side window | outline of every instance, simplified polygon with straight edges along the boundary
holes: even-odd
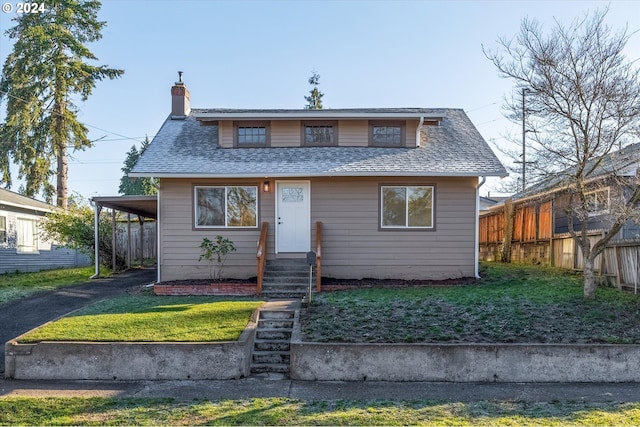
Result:
[[[4,244],[7,243],[7,220],[6,216],[0,216],[0,244]]]
[[[38,253],[38,230],[37,221],[33,219],[19,218],[17,220],[17,251],[21,253]]]
[[[381,212],[380,216],[381,220],[381,228],[386,229],[408,229],[412,228],[421,229],[430,229],[434,227],[434,215],[433,200],[434,186],[381,186]]]

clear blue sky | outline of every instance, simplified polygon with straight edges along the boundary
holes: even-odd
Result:
[[[79,118],[91,129],[90,138],[98,141],[92,149],[71,154],[69,189],[86,197],[117,194],[123,162],[131,146],[156,133],[170,111],[170,86],[177,80],[177,70],[184,71],[184,80],[190,90],[192,108],[303,108],[310,87],[307,80],[313,69],[319,73],[325,108],[372,107],[451,107],[464,109],[488,142],[506,145],[505,134],[519,132],[501,114],[502,98],[511,94],[512,83],[497,76],[496,70],[483,54],[482,47],[495,48],[498,36],[513,37],[524,17],[537,18],[548,30],[555,20],[568,23],[589,11],[609,7],[607,22],[613,29],[628,26],[631,32],[640,30],[640,1],[591,1],[206,1],[151,0],[143,1],[105,0],[98,18],[107,22],[101,40],[89,46],[102,64],[124,69],[125,75],[118,80],[100,82],[89,100],[79,104]],[[4,62],[11,49],[11,41],[3,34],[12,24],[14,13],[0,13],[0,59]],[[626,53],[629,59],[640,60],[640,33],[632,37]],[[482,195],[496,186],[494,181],[483,187]],[[1,1],[16,6],[16,0]],[[4,103],[0,108],[0,119],[5,109]],[[18,190],[17,179],[12,189]]]

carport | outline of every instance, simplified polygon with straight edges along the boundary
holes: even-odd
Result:
[[[146,218],[155,219],[157,227],[157,210],[158,199],[156,195],[130,195],[128,196],[105,196],[93,197],[91,201],[94,207],[94,234],[95,256],[95,273],[93,277],[98,277],[100,273],[99,250],[99,229],[100,223],[99,218],[102,208],[108,208],[112,210],[112,242],[113,252],[112,261],[113,269],[116,270],[116,211],[126,212],[128,220],[127,231],[127,266],[131,267],[131,215],[137,215],[140,228],[140,244],[142,249],[144,243],[143,236],[143,227]]]

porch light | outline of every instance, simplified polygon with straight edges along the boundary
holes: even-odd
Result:
[[[264,181],[263,184],[263,192],[268,193],[269,193],[271,189],[270,186],[270,182],[268,181]]]

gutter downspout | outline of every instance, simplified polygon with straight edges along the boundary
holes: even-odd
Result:
[[[416,131],[416,147],[420,147],[420,137],[421,127],[423,126],[424,122],[424,116],[420,116],[419,124],[418,125]]]
[[[475,278],[478,279],[480,278],[479,273],[479,207],[480,209],[479,202],[479,189],[485,184],[486,180],[486,176],[482,176],[479,184],[476,188],[476,202],[475,225]]]
[[[94,246],[95,250],[94,254],[95,274],[88,279],[94,279],[98,277],[100,273],[99,260],[99,212],[100,208],[97,203],[94,202]]]

